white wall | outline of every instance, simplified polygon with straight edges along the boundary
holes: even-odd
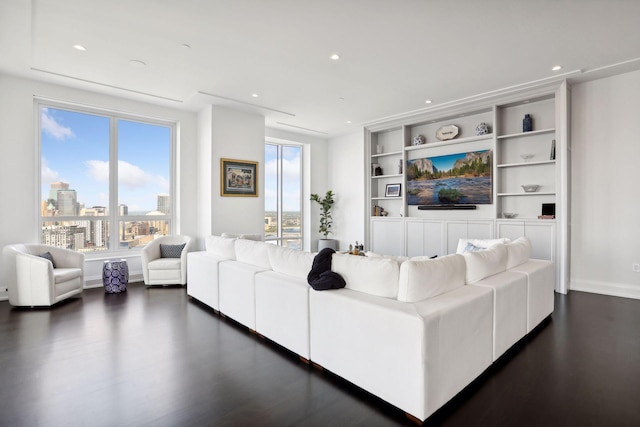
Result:
[[[38,150],[35,130],[34,95],[94,107],[113,110],[179,122],[180,139],[178,156],[180,173],[176,184],[179,192],[178,218],[177,231],[190,235],[196,235],[196,174],[184,172],[191,170],[196,163],[197,114],[188,112],[67,87],[0,74],[0,246],[20,242],[39,242],[39,227],[37,223],[37,210]],[[86,279],[100,279],[102,260],[87,261]],[[130,269],[134,275],[139,268],[139,262],[134,262]],[[0,266],[0,279],[4,276]]]
[[[304,185],[302,193],[302,228],[305,238],[303,242],[303,251],[317,251],[317,240],[322,237],[318,232],[319,218],[319,210],[316,203],[311,204],[310,195],[314,193],[325,194],[327,190],[327,163],[328,143],[326,139],[284,131],[280,129],[266,128],[266,140],[281,143],[295,143],[303,145],[303,181]]]
[[[211,188],[209,200],[199,200],[200,204],[209,202],[211,206],[210,220],[211,224],[211,233],[217,235],[227,232],[240,234],[247,233],[264,233],[264,164],[265,153],[264,149],[265,135],[264,116],[252,114],[221,107],[213,106],[211,110]],[[258,191],[258,197],[222,197],[220,187],[220,158],[259,162],[258,169],[259,180]],[[205,207],[201,212],[207,212]]]
[[[365,238],[365,200],[365,166],[364,135],[363,131],[339,136],[329,139],[328,168],[328,189],[333,190],[336,195],[333,213],[334,226],[332,238],[338,239],[340,243],[340,250],[347,250],[349,244],[362,243]]]
[[[640,273],[632,272],[632,263],[640,263],[640,195],[638,166],[640,162],[640,71],[615,76],[572,86],[572,104],[571,127],[572,138],[571,205],[571,272],[570,289],[636,298],[640,298]]]

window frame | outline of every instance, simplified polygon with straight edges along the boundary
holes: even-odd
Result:
[[[177,179],[176,174],[178,121],[162,119],[143,115],[55,100],[34,97],[35,134],[36,146],[35,150],[37,174],[35,196],[35,205],[37,213],[36,233],[38,242],[42,241],[43,222],[62,221],[90,221],[100,217],[86,216],[57,216],[53,217],[43,216],[40,207],[42,195],[42,108],[49,108],[102,117],[109,119],[109,200],[108,213],[105,217],[108,224],[108,249],[101,251],[82,251],[88,259],[130,255],[132,250],[138,252],[142,249],[144,245],[126,249],[121,248],[119,239],[121,222],[131,222],[168,221],[168,234],[175,234],[179,233],[177,221]],[[118,191],[118,124],[120,120],[166,127],[170,129],[169,178],[170,215],[120,215]]]

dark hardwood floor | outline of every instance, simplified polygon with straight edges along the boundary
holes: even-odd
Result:
[[[87,290],[81,299],[73,299],[48,309],[14,309],[6,302],[0,302],[0,426],[336,426],[384,426],[413,425],[400,411],[326,371],[319,371],[299,361],[297,357],[267,340],[263,340],[232,321],[221,317],[187,297],[184,287],[148,288],[133,283],[126,294],[105,295],[101,289]],[[431,426],[640,426],[640,301],[575,292],[567,296],[557,295],[554,315],[424,424]]]

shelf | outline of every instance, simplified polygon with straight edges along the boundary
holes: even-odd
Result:
[[[557,193],[553,192],[516,192],[512,193],[497,193],[498,198],[499,197],[512,196],[543,196],[554,195]]]
[[[371,200],[403,200],[403,197],[371,197]]]
[[[397,177],[401,177],[404,175],[400,174],[391,174],[389,175],[385,175],[371,176],[372,179],[391,178]]]
[[[391,152],[376,154],[372,154],[371,156],[372,158],[376,158],[388,156],[401,155],[402,153],[402,151],[393,151],[395,152]]]
[[[546,129],[527,132],[523,132],[505,135],[496,136],[498,140],[503,139],[532,136],[537,135],[551,133],[555,133],[555,128],[549,128],[551,129]]]
[[[556,160],[545,160],[547,161],[526,162],[510,163],[497,165],[497,168],[522,167],[525,166],[544,165],[551,164],[555,164]]]
[[[422,145],[412,146],[408,146],[404,147],[405,151],[411,151],[443,146],[457,144],[472,142],[476,141],[489,140],[493,138],[494,134],[486,134],[482,135],[462,138],[448,140],[428,143]]]

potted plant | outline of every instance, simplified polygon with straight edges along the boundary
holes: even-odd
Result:
[[[331,211],[332,207],[335,202],[334,197],[334,193],[329,189],[323,199],[317,194],[311,194],[310,200],[317,202],[321,206],[320,220],[319,233],[325,237],[319,240],[318,245],[318,252],[324,248],[329,247],[337,251],[337,241],[334,239],[329,239],[328,236],[331,232],[332,224],[332,220]]]

